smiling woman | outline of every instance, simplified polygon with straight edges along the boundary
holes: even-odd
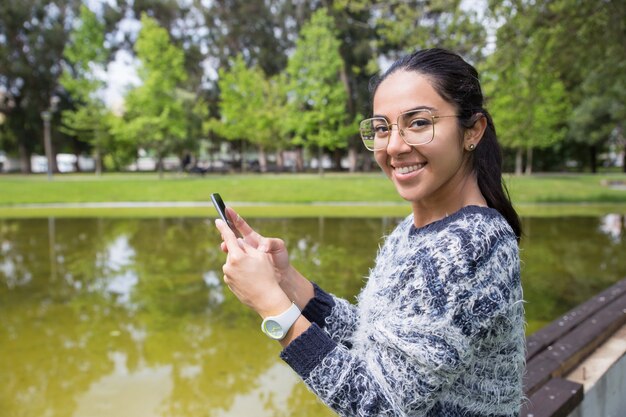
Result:
[[[343,416],[517,416],[520,408],[524,362],[524,326],[518,242],[521,234],[520,222],[502,186],[500,152],[491,118],[483,106],[477,71],[457,55],[441,49],[419,51],[397,62],[373,86],[374,117],[359,124],[364,145],[375,153],[376,162],[393,183],[399,195],[411,204],[412,214],[401,221],[382,246],[356,306],[321,289],[291,266],[284,241],[259,235],[232,208],[226,211],[243,237],[238,239],[223,220],[215,221],[223,240],[221,249],[228,254],[223,269],[224,281],[238,299],[263,317],[262,331],[282,344],[281,356],[324,403]]]
[[[453,115],[457,112],[454,103],[447,102],[435,89],[429,77],[412,71],[398,70],[389,75],[378,87],[374,100],[374,110],[386,120],[399,119],[398,130],[388,130],[386,139],[387,145],[375,151],[375,159],[395,185],[400,196],[413,203],[415,226],[423,226],[469,205],[487,206],[486,202],[480,191],[475,175],[471,171],[469,152],[480,142],[486,125],[484,115],[478,115],[475,124],[463,133]],[[417,107],[419,112],[410,111],[407,121],[407,108],[412,109]],[[434,114],[429,118],[422,115],[427,112]],[[422,132],[427,124],[427,134]]]

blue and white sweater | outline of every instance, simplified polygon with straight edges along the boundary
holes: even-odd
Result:
[[[515,235],[503,217],[494,209],[468,206],[445,218],[420,228],[414,227],[412,214],[403,220],[387,238],[379,253],[366,285],[359,296],[357,306],[325,292],[315,285],[315,295],[302,312],[312,323],[311,327],[287,346],[280,356],[299,374],[310,389],[324,402],[342,416],[420,416],[439,417],[518,416],[522,396],[522,375],[524,367],[524,322],[518,246]]]

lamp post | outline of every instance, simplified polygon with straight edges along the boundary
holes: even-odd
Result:
[[[52,158],[50,126],[51,114],[50,110],[47,110],[40,113],[43,120],[44,132],[44,146],[45,152],[47,159],[47,171],[48,181],[52,180]]]
[[[50,124],[52,117],[53,112],[55,112],[60,98],[54,95],[50,99],[50,107],[46,110],[41,112],[41,116],[43,121],[44,133],[44,147],[47,160],[47,171],[48,181],[52,180],[53,160],[51,140],[51,133]]]

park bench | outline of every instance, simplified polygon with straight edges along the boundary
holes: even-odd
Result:
[[[575,368],[597,348],[601,345],[626,323],[626,278],[625,278],[565,314],[530,336],[526,340],[527,352],[526,356],[527,364],[524,382],[524,391],[527,398],[522,407],[521,417],[566,417],[584,400],[584,385],[566,379],[565,376]]]

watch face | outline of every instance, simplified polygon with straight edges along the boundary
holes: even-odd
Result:
[[[273,338],[278,339],[283,337],[283,329],[281,325],[277,322],[273,320],[267,320],[265,323],[265,330],[268,335]]]

